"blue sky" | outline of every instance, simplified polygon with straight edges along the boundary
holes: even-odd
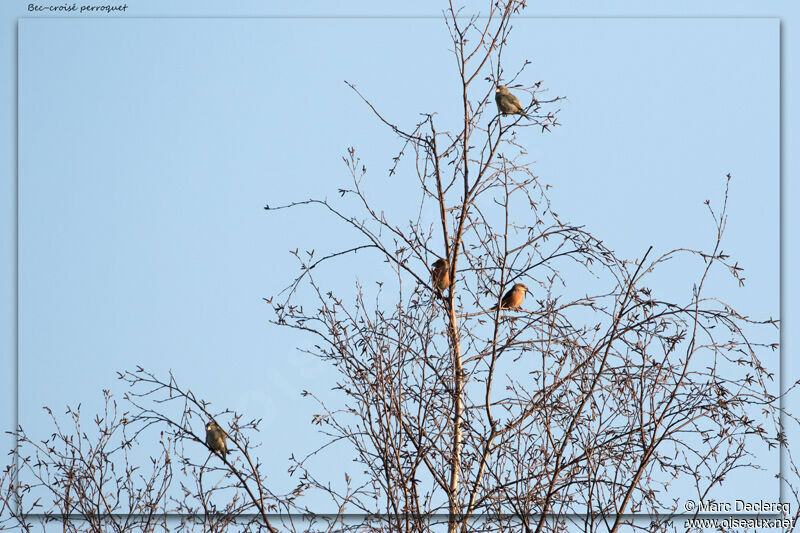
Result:
[[[388,179],[385,172],[399,145],[342,80],[351,81],[380,108],[408,127],[421,112],[438,111],[443,124],[454,123],[458,109],[451,95],[456,79],[442,20],[390,18],[192,19],[22,19],[19,29],[19,418],[26,427],[41,428],[40,406],[82,402],[88,409],[100,399],[99,388],[117,388],[114,371],[140,364],[161,373],[169,369],[210,401],[264,418],[265,428],[278,428],[284,438],[269,442],[265,453],[275,458],[270,474],[280,478],[287,455],[314,436],[309,422],[314,406],[298,400],[301,388],[325,388],[330,371],[296,350],[310,339],[269,326],[270,309],[260,300],[289,284],[295,271],[288,249],[314,247],[323,252],[349,245],[353,235],[310,212],[268,215],[261,206],[334,193],[348,178],[340,157],[353,145],[369,169],[374,194],[400,212],[417,198],[400,176]],[[708,247],[713,230],[702,202],[719,200],[727,171],[733,174],[727,250],[740,259],[749,281],[744,290],[722,282],[715,289],[756,316],[778,316],[779,162],[779,21],[775,19],[558,19],[519,19],[505,61],[509,72],[523,59],[532,59],[528,81],[544,80],[552,95],[567,96],[559,115],[563,126],[548,135],[523,132],[538,176],[552,187],[551,198],[561,218],[585,225],[623,256],[637,257],[652,243],[662,252],[677,246]],[[281,14],[278,8],[226,8],[214,3],[172,3],[167,13],[151,2],[139,5],[131,16]],[[335,286],[342,291],[375,273],[363,263],[364,271],[336,271]],[[619,1],[608,5],[605,15],[649,15]],[[10,2],[0,9],[8,28],[25,6]],[[793,154],[787,150],[784,162],[784,203],[795,194],[787,178]],[[528,14],[590,15],[588,4],[575,3],[570,11]],[[792,281],[784,286],[785,321],[792,311]],[[685,294],[692,286],[663,280],[674,291]],[[786,209],[783,230],[788,239],[794,219]],[[437,11],[411,5],[408,13],[437,15]],[[784,269],[794,258],[790,240],[786,240]],[[790,334],[784,336],[784,354],[792,348]],[[6,366],[13,370],[13,341]],[[785,146],[792,146],[787,123]]]

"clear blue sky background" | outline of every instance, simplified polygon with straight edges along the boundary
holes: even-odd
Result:
[[[456,124],[456,73],[441,19],[369,18],[261,19],[71,19],[24,18],[19,25],[19,422],[34,431],[43,428],[40,406],[82,402],[88,410],[98,404],[100,388],[118,389],[114,371],[140,365],[159,372],[174,371],[179,380],[210,401],[263,418],[266,429],[281,438],[266,441],[272,476],[282,478],[289,452],[310,449],[315,437],[309,422],[314,406],[299,399],[299,390],[326,388],[331,372],[295,349],[311,341],[268,324],[271,312],[262,300],[291,282],[295,264],[287,251],[297,247],[331,251],[350,244],[352,235],[307,211],[268,215],[261,207],[311,196],[330,196],[349,179],[340,157],[350,145],[365,159],[377,197],[392,198],[398,211],[416,201],[416,180],[399,175],[387,181],[386,170],[399,145],[341,80],[351,81],[393,120],[410,127],[420,112],[438,111],[443,124]],[[525,58],[534,60],[525,81],[544,80],[552,95],[567,96],[559,114],[563,126],[544,136],[529,128],[523,134],[541,180],[552,185],[551,199],[561,218],[585,225],[623,256],[637,257],[653,243],[660,252],[677,246],[708,247],[714,234],[702,200],[719,200],[727,171],[734,175],[726,250],[742,261],[749,282],[745,290],[721,281],[717,292],[757,316],[778,316],[779,172],[779,22],[778,18],[606,19],[518,19],[505,62],[510,72]],[[5,111],[0,143],[4,172],[2,244],[9,251],[2,265],[5,392],[0,401],[3,430],[12,429],[15,415],[15,104],[16,18],[26,15],[27,2],[7,2],[0,7],[0,23],[5,24],[1,104]],[[601,12],[589,2],[574,2],[562,10],[530,8],[527,15],[784,15],[784,310],[784,359],[792,359],[793,228],[791,98],[793,55],[787,25],[800,22],[787,8],[765,12],[751,2],[729,2],[722,12],[707,3],[672,2],[651,12],[633,2],[608,2]],[[421,3],[398,9],[309,5],[297,12],[281,6],[187,2],[130,2],[129,17],[306,14],[438,15],[440,8]],[[341,294],[373,273],[341,272],[336,282]],[[775,487],[752,495],[764,498],[777,496],[773,456],[763,479]],[[667,285],[683,296],[692,289],[689,281]],[[765,363],[777,370],[777,353]]]

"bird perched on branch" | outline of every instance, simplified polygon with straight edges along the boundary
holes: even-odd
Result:
[[[518,283],[513,286],[503,297],[501,301],[501,309],[517,309],[521,307],[525,295],[528,290],[525,284]],[[497,309],[497,306],[493,306],[492,310]]]
[[[205,426],[206,432],[206,443],[213,452],[222,454],[223,455],[228,453],[226,442],[226,433],[214,420],[210,420]]]
[[[520,101],[517,97],[511,94],[506,86],[502,85],[499,85],[496,90],[495,98],[499,112],[503,114],[503,115],[516,114],[522,115],[523,117],[528,118]]]
[[[445,290],[450,287],[452,283],[450,277],[450,266],[448,261],[443,259],[439,259],[432,264],[433,270],[431,274],[432,282],[435,289],[441,293]]]

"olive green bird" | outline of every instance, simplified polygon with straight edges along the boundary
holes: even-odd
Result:
[[[526,118],[528,118],[520,101],[517,97],[511,94],[506,86],[502,85],[499,85],[496,90],[495,98],[499,112],[504,115],[515,114],[521,115]]]
[[[205,426],[206,432],[206,442],[209,448],[215,453],[224,455],[228,453],[226,442],[226,433],[214,420],[210,420]]]

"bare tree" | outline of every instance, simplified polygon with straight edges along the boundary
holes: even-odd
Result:
[[[351,495],[350,508],[381,513],[381,530],[424,531],[438,512],[446,514],[448,531],[562,531],[571,526],[590,531],[638,524],[625,516],[642,512],[665,517],[645,527],[662,529],[679,504],[664,489],[689,483],[700,499],[738,468],[756,468],[759,462],[749,451],[755,440],[772,447],[781,445],[777,397],[768,390],[774,375],[761,363],[762,351],[777,349],[777,320],[753,320],[706,291],[708,277],[725,270],[743,285],[742,269],[723,252],[729,174],[721,207],[707,206],[717,233],[706,250],[642,251],[641,258],[622,259],[583,227],[560,220],[527,159],[520,132],[533,128],[546,132],[557,125],[556,98],[547,98],[541,82],[525,83],[527,62],[509,78],[501,60],[511,32],[511,17],[524,7],[524,1],[491,2],[488,17],[462,17],[451,3],[445,16],[458,69],[463,120],[451,129],[440,126],[432,113],[409,129],[392,122],[351,84],[380,122],[399,136],[402,146],[389,175],[408,159],[423,197],[405,220],[391,220],[367,193],[367,172],[352,147],[344,159],[353,181],[339,192],[346,200],[309,199],[266,210],[319,208],[360,236],[353,246],[321,257],[295,252],[302,272],[285,292],[267,300],[274,306],[276,324],[311,333],[316,343],[309,351],[335,367],[345,404],[340,410],[320,401],[320,418],[332,439],[348,441],[366,472],[366,483]],[[324,264],[352,253],[374,253],[370,268],[382,261],[389,266],[376,295],[359,286],[353,299],[335,294],[314,277]],[[696,262],[695,289],[688,297],[657,293],[648,284],[653,272],[679,260]],[[492,98],[496,87],[508,85],[529,103],[509,117],[498,114]],[[518,282],[531,289],[521,309],[503,310],[501,297]],[[446,260],[453,285],[440,297],[429,266],[437,260]],[[312,306],[300,287],[309,286],[316,300]],[[333,492],[324,481],[315,482],[316,489]],[[314,479],[303,460],[296,467]]]
[[[21,428],[17,432],[19,460],[16,466],[8,466],[0,477],[0,529],[11,528],[32,531],[40,524],[62,523],[65,531],[114,531],[118,532],[183,531],[278,531],[269,515],[277,515],[283,530],[297,530],[320,522],[312,517],[299,517],[303,526],[295,526],[297,508],[293,501],[304,491],[302,482],[292,493],[275,495],[267,486],[261,463],[254,452],[261,444],[253,439],[259,432],[260,420],[245,420],[242,415],[229,410],[211,411],[210,405],[179,384],[171,373],[166,380],[138,367],[117,376],[128,388],[122,400],[127,409],[122,411],[109,391],[103,391],[106,410],[92,419],[88,428],[84,427],[80,408],[66,410],[72,426],[64,428],[49,408],[54,430],[50,437],[40,442],[31,441]],[[224,430],[229,454],[216,453],[205,440],[205,423],[210,420],[216,420]]]
[[[633,259],[620,257],[584,227],[563,221],[554,210],[526,155],[521,132],[546,132],[557,126],[558,97],[549,97],[541,81],[530,82],[525,64],[509,76],[502,55],[511,38],[513,16],[526,6],[521,0],[491,2],[486,17],[464,16],[450,3],[444,18],[453,46],[462,106],[458,124],[447,128],[432,112],[410,128],[393,123],[351,84],[378,121],[397,135],[401,146],[390,172],[421,192],[421,201],[399,220],[391,220],[370,197],[367,172],[352,147],[344,158],[352,180],[336,201],[311,198],[266,210],[319,209],[358,235],[353,245],[323,256],[295,251],[301,271],[286,290],[270,298],[276,324],[309,334],[315,343],[305,350],[334,368],[341,403],[304,390],[320,404],[313,422],[330,441],[303,458],[289,460],[298,485],[288,494],[273,493],[257,456],[259,421],[225,409],[217,411],[170,375],[166,380],[140,368],[118,375],[126,387],[124,412],[106,390],[106,412],[94,419],[95,434],[83,433],[79,410],[68,410],[73,426],[63,430],[55,416],[53,437],[37,444],[19,428],[18,467],[8,467],[1,478],[0,524],[33,529],[33,519],[62,523],[65,530],[153,531],[157,529],[273,531],[619,531],[622,527],[667,531],[669,518],[681,510],[669,489],[678,486],[685,497],[704,498],[738,469],[760,468],[753,446],[786,447],[777,395],[769,392],[774,375],[761,361],[764,353],[777,349],[777,321],[752,319],[709,292],[708,279],[725,272],[743,284],[742,268],[722,250],[730,175],[726,179],[720,207],[707,206],[715,233],[706,250],[649,248]],[[353,295],[337,295],[316,276],[326,265],[355,254],[370,254],[369,271],[386,264],[376,291],[357,285]],[[357,466],[345,469],[343,488],[321,478],[313,463],[334,442],[348,444]],[[694,290],[688,295],[663,294],[651,282],[653,275],[680,261],[695,267]],[[211,451],[202,431],[210,419],[226,432],[229,454]],[[498,113],[493,96],[500,85],[523,97],[509,116]],[[329,496],[337,512],[323,516],[303,501],[309,492]],[[147,469],[131,453],[146,441]],[[525,296],[519,307],[502,297],[511,290]],[[793,462],[784,482],[793,489],[798,472]],[[177,527],[167,527],[168,513],[181,514]],[[631,517],[637,513],[655,517],[645,525]]]
[[[53,522],[62,522],[64,531],[154,531],[159,525],[158,515],[164,512],[166,490],[174,476],[168,447],[163,439],[153,441],[159,450],[150,457],[149,465],[135,465],[130,461],[131,441],[127,432],[128,420],[119,410],[109,391],[104,390],[105,410],[87,423],[81,420],[81,408],[65,410],[71,425],[64,427],[50,408],[45,408],[51,418],[54,430],[50,437],[40,442],[32,441],[21,429],[16,433],[20,455],[18,468],[8,467],[1,478],[3,493],[0,499],[5,524],[27,531],[34,529],[38,518],[42,518],[42,525]]]

